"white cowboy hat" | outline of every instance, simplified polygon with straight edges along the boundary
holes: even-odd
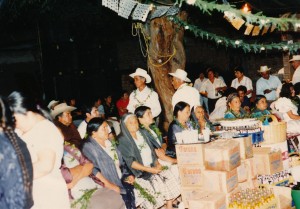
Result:
[[[47,109],[51,109],[51,106],[59,103],[59,101],[53,100],[51,101],[50,101],[47,107],[49,108]]]
[[[289,62],[296,61],[300,61],[300,55],[293,55],[292,59],[289,60]]]
[[[266,72],[271,70],[271,68],[269,68],[266,66],[260,66],[260,70],[258,71],[259,73]]]
[[[178,69],[174,72],[176,73],[170,73],[168,74],[174,77],[178,78],[186,82],[190,82],[192,81],[188,78],[187,77],[187,72],[181,69]]]
[[[61,113],[66,112],[70,112],[78,108],[70,106],[69,107],[66,103],[62,103],[57,105],[56,105],[51,113],[52,118],[54,118]]]
[[[139,68],[137,68],[135,72],[135,73],[130,74],[129,76],[133,78],[136,76],[141,76],[145,78],[146,79],[146,83],[150,83],[151,82],[151,78],[147,72],[146,70]]]

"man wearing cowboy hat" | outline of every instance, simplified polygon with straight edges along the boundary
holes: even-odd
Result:
[[[289,61],[294,69],[295,71],[292,78],[292,83],[295,84],[299,82],[300,82],[300,55],[293,55],[293,58],[290,60]]]
[[[220,79],[215,77],[215,73],[213,69],[212,68],[208,68],[206,72],[207,72],[207,74],[208,80],[204,83],[203,84],[200,91],[201,95],[202,95],[208,98],[208,108],[210,113],[212,113],[214,111],[217,100],[222,96],[221,92],[224,92],[227,88],[226,84]]]
[[[50,111],[52,111],[54,108],[59,102],[60,101],[52,100],[52,102],[51,100],[47,106]]]
[[[261,66],[259,72],[261,76],[261,78],[257,80],[256,85],[256,95],[264,95],[269,103],[277,99],[278,95],[276,94],[277,88],[282,86],[281,82],[277,76],[270,75],[270,69],[272,69],[267,67],[267,66]]]
[[[191,108],[197,105],[200,105],[200,96],[198,92],[195,88],[188,85],[187,84],[186,82],[190,82],[192,81],[188,78],[187,77],[187,72],[181,69],[178,69],[174,72],[176,73],[170,73],[168,74],[172,76],[172,84],[176,91],[173,96],[172,98],[172,102],[173,110],[177,103],[181,101],[185,102],[189,104]]]
[[[135,73],[128,75],[134,79],[134,82],[137,89],[133,91],[130,95],[129,99],[129,103],[127,107],[127,110],[132,113],[134,113],[135,109],[140,106],[145,106],[150,107],[153,115],[153,117],[157,117],[161,112],[161,106],[160,106],[158,94],[152,89],[147,86],[146,83],[150,83],[151,82],[151,78],[145,69],[137,68],[135,72]]]
[[[67,141],[77,146],[81,145],[81,137],[75,125],[73,124],[71,112],[72,111],[76,109],[76,107],[69,106],[65,103],[61,103],[61,104],[56,105],[51,113],[51,115],[54,120],[54,124],[60,129],[65,141]]]

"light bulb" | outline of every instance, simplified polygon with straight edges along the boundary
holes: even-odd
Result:
[[[187,4],[194,5],[194,2],[195,4],[196,0],[187,0],[187,2],[186,0]]]

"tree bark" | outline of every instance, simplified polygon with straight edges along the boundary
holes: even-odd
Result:
[[[150,23],[149,31],[150,41],[148,53],[148,67],[151,72],[156,90],[159,96],[161,101],[164,118],[164,128],[166,129],[171,121],[173,120],[173,110],[171,102],[172,97],[175,92],[170,80],[168,73],[173,72],[178,68],[185,69],[186,60],[184,47],[183,46],[183,40],[184,30],[165,17],[153,19]],[[179,15],[182,19],[187,19],[187,13],[182,11]]]

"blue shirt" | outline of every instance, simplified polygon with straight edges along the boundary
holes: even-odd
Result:
[[[268,80],[261,77],[256,83],[256,95],[264,95],[268,101],[272,101],[276,100],[277,96],[276,95],[276,90],[280,85],[281,87],[281,82],[277,76],[274,76],[270,75]],[[264,90],[266,90],[267,89],[272,90],[270,93],[266,94],[264,94]]]
[[[11,143],[8,139],[7,136],[0,132],[0,209],[26,209],[30,208],[33,204],[32,197],[32,187],[33,173],[30,155],[25,143],[21,139],[16,136],[16,140],[24,159],[28,174],[29,178],[30,188],[28,192],[25,191],[25,188],[22,171],[19,159],[14,148]]]

